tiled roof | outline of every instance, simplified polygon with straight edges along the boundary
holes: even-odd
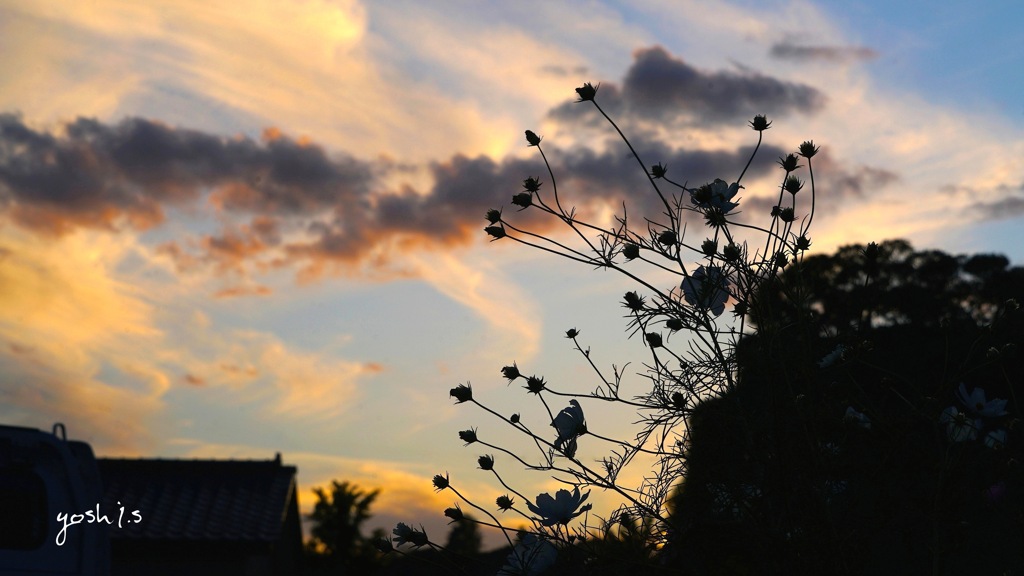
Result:
[[[97,462],[104,489],[100,512],[108,516],[114,524],[109,532],[112,539],[127,539],[220,542],[269,542],[278,540],[295,486],[296,467],[282,466],[279,459],[266,461],[135,459],[118,459],[98,458]],[[128,524],[133,510],[138,510],[142,517],[141,522]],[[117,528],[117,519],[122,505],[124,509],[121,527]]]

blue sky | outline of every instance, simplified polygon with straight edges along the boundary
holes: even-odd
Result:
[[[522,390],[506,387],[498,369],[512,362],[567,389],[590,390],[595,383],[562,334],[576,326],[604,368],[641,359],[641,343],[627,340],[618,302],[629,283],[573,266],[507,243],[485,241],[483,211],[508,202],[537,160],[522,138],[527,127],[543,135],[570,198],[598,218],[623,197],[641,203],[642,174],[632,173],[606,127],[591,122],[570,104],[582,82],[602,83],[598,98],[619,112],[624,127],[681,178],[734,180],[756,135],[745,125],[755,113],[771,117],[765,162],[811,138],[824,149],[816,169],[822,202],[811,233],[815,251],[828,252],[843,244],[905,237],[917,246],[955,252],[1000,252],[1024,263],[1024,164],[1021,8],[1014,3],[750,2],[461,2],[257,1],[241,12],[231,2],[0,2],[0,293],[0,421],[43,428],[59,420],[104,456],[271,458],[276,450],[299,467],[303,507],[311,505],[309,489],[337,478],[384,489],[377,506],[379,524],[413,520],[444,533],[441,511],[452,501],[431,491],[430,476],[441,471],[486,503],[500,493],[476,467],[476,451],[462,447],[455,432],[474,426],[492,438],[512,439],[484,415],[450,403],[447,389],[466,381],[495,407],[543,418]],[[762,170],[744,179],[751,214],[778,184]],[[632,416],[585,408],[589,420],[626,437]],[[551,479],[510,471],[528,495],[554,487]]]

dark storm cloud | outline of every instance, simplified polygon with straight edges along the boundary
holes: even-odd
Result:
[[[825,95],[811,86],[784,81],[748,70],[732,71],[708,71],[700,69],[670,54],[661,46],[635,51],[633,63],[619,85],[607,83],[599,87],[598,101],[610,114],[668,123],[721,124],[733,125],[762,113],[770,117],[787,115],[794,112],[813,113],[824,107]],[[580,108],[570,103],[551,110],[552,117],[569,120],[591,119],[594,114],[589,107]]]
[[[334,204],[339,200],[365,197],[371,178],[369,167],[351,158],[329,159],[321,148],[295,142],[269,131],[263,144],[242,138],[228,139],[192,130],[175,129],[146,119],[131,118],[111,126],[83,117],[65,126],[60,136],[33,130],[14,115],[3,113],[0,117],[0,203],[18,224],[40,231],[59,234],[78,226],[110,228],[123,218],[141,230],[156,225],[164,219],[164,206],[194,202],[205,189],[213,190],[213,200],[225,210],[280,214],[305,214]]]
[[[770,50],[770,55],[778,59],[802,61],[821,61],[836,63],[871,60],[878,57],[878,53],[871,48],[856,46],[797,45],[787,41],[783,41],[773,45]]]
[[[243,279],[217,295],[269,294],[269,289],[246,280],[249,272],[281,268],[297,270],[302,278],[313,279],[340,267],[385,264],[405,249],[452,247],[486,239],[484,214],[491,208],[500,208],[511,223],[537,233],[549,233],[563,224],[537,210],[520,211],[509,203],[528,176],[541,179],[543,199],[553,206],[553,183],[538,155],[528,160],[456,156],[427,166],[433,181],[429,189],[387,189],[379,176],[391,169],[343,155],[328,155],[318,146],[268,130],[260,142],[242,138],[225,138],[192,130],[177,129],[143,119],[130,119],[113,125],[80,118],[55,135],[29,128],[16,116],[0,114],[0,209],[16,224],[39,233],[58,234],[80,227],[109,228],[125,224],[141,229],[160,225],[169,206],[193,209],[203,204],[216,210],[220,229],[210,233],[176,239],[158,246],[155,251],[174,261],[181,272],[206,272]],[[633,142],[646,165],[641,169],[624,144],[612,144],[599,153],[586,149],[559,150],[552,141],[544,144],[558,181],[563,208],[577,207],[583,212],[610,204],[619,212],[624,202],[632,224],[643,229],[643,217],[663,222],[664,207],[644,173],[656,162],[668,167],[668,178],[695,187],[717,178],[735,181],[754,148],[709,151],[674,148],[649,133],[640,132]],[[824,149],[815,160],[820,193],[841,197],[863,195],[896,179],[895,174],[876,168],[848,168],[833,160]],[[747,173],[745,182],[780,171],[774,162],[788,151],[764,143]],[[743,209],[757,208],[764,191],[745,191]],[[681,192],[663,181],[659,182],[666,197]]]

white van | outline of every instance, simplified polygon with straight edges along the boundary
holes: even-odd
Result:
[[[87,443],[67,440],[64,425],[59,423],[54,425],[52,433],[30,428],[0,425],[0,576],[40,576],[47,575],[110,576],[110,547],[108,529],[104,523],[91,524],[87,529],[63,530],[64,534],[59,538],[64,524],[59,519],[60,515],[80,514],[97,506],[104,495],[93,451]]]

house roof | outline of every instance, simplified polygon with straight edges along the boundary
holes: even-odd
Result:
[[[100,512],[108,516],[113,524],[109,532],[112,539],[223,542],[271,542],[279,539],[296,487],[296,467],[281,465],[279,453],[276,459],[267,461],[140,459],[97,458],[104,489]],[[135,510],[141,514],[142,521],[129,523]],[[121,528],[117,526],[121,515]]]

